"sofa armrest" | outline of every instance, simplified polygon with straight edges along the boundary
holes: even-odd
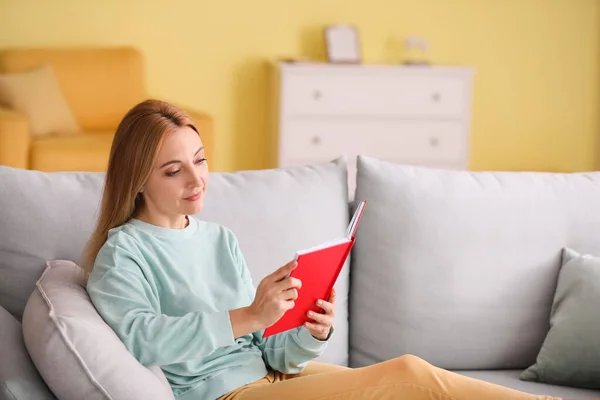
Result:
[[[29,164],[29,151],[31,140],[28,118],[23,114],[5,107],[0,106],[0,165],[10,166],[13,167],[27,169]]]
[[[215,166],[215,158],[214,123],[212,116],[211,115],[184,107],[180,107],[194,122],[199,132],[203,144],[205,148],[205,156],[208,161],[209,165]]]

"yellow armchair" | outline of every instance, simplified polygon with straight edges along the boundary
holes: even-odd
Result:
[[[0,73],[24,72],[45,65],[51,66],[61,90],[81,129],[77,133],[36,136],[32,134],[27,116],[0,105],[0,164],[20,168],[47,171],[105,171],[114,134],[120,120],[131,107],[149,97],[145,91],[143,63],[140,52],[129,46],[108,48],[16,49],[0,51]],[[205,146],[206,158],[213,162],[214,146],[214,123],[210,115],[182,107],[196,123]]]
[[[28,163],[30,139],[29,134],[29,124],[26,116],[7,108],[0,107],[0,165],[7,165],[25,169]]]

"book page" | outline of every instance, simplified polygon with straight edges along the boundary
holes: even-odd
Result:
[[[300,255],[309,253],[326,248],[335,246],[344,243],[346,243],[350,240],[346,238],[341,238],[343,239],[337,239],[330,241],[324,243],[313,247],[301,250],[297,252],[296,253],[296,258]]]
[[[366,201],[362,201],[357,208],[346,230],[346,233],[344,238],[335,239],[312,247],[306,249],[300,250],[296,252],[294,260],[296,260],[300,255],[309,253],[330,247],[338,245],[349,242],[352,238],[355,232],[361,217],[364,208],[366,204]]]
[[[356,228],[363,210],[364,206],[366,205],[366,201],[362,201],[357,208],[352,218],[346,231],[346,237],[348,238],[352,238],[356,230]]]

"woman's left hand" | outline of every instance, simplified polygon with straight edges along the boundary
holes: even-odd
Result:
[[[335,289],[332,289],[329,299],[327,301],[319,300],[315,304],[324,310],[320,313],[315,313],[312,311],[307,312],[308,317],[314,321],[311,322],[305,322],[304,326],[309,330],[312,336],[320,340],[326,340],[328,336],[333,323],[335,312],[335,304],[336,296]]]

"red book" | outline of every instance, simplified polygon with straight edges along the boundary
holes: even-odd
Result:
[[[355,242],[355,234],[367,201],[363,201],[358,206],[348,226],[345,237],[322,244],[318,246],[296,252],[295,259],[299,265],[292,271],[291,276],[301,280],[302,286],[298,291],[298,297],[295,302],[294,308],[289,310],[275,323],[265,330],[262,337],[267,337],[282,332],[299,327],[306,321],[312,321],[307,315],[309,310],[319,313],[324,311],[315,304],[318,299],[328,300],[331,290],[335,284],[349,254]]]

